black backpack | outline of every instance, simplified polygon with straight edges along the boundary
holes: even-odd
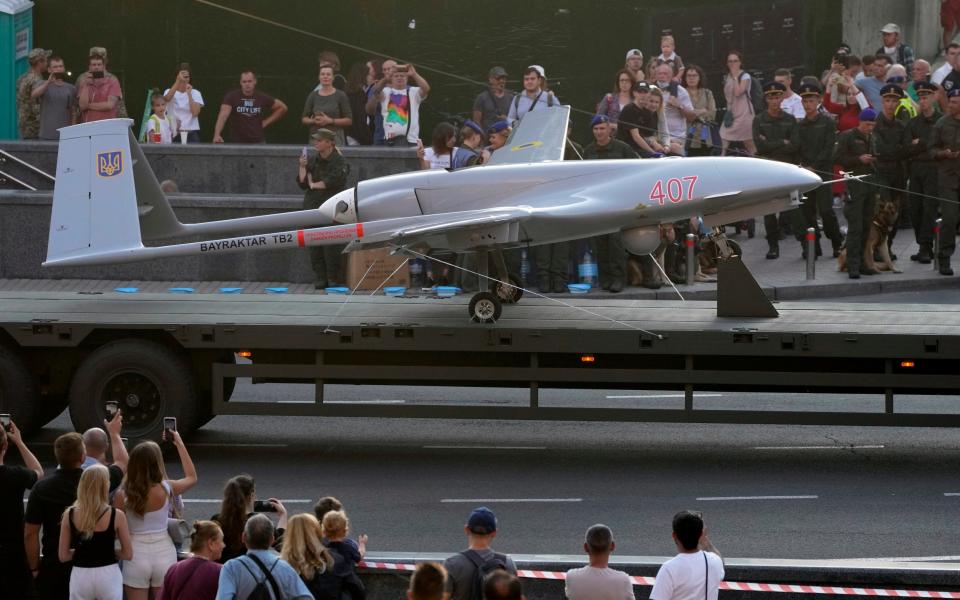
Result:
[[[279,558],[268,570],[261,560],[252,554],[247,554],[258,566],[265,576],[263,580],[258,580],[256,575],[242,559],[239,559],[240,563],[245,567],[257,583],[245,600],[284,600],[285,596],[282,595],[278,585],[271,573],[274,567],[280,562]],[[272,593],[267,587],[267,581],[274,592]]]
[[[490,559],[484,560],[482,556],[475,550],[468,550],[461,552],[475,567],[473,584],[470,599],[473,600],[483,600],[483,586],[486,576],[493,571],[500,569],[507,570],[507,557],[505,554],[495,553]]]
[[[751,76],[750,85],[748,90],[755,115],[761,114],[767,110],[767,108],[762,84],[757,77]],[[741,73],[741,79],[743,74],[743,73]]]

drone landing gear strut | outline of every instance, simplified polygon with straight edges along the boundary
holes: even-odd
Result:
[[[468,308],[470,316],[475,322],[484,323],[492,323],[498,320],[502,313],[502,307],[504,303],[510,304],[518,302],[523,294],[518,277],[510,276],[501,250],[478,250],[476,254],[478,278],[479,282],[478,289],[487,291],[480,291],[472,297]],[[495,261],[496,275],[496,281],[491,281],[488,277],[490,253]],[[512,285],[505,285],[501,282],[508,282]]]

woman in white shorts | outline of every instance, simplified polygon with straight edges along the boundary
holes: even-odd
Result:
[[[166,475],[161,450],[155,442],[142,442],[130,452],[127,472],[122,486],[115,496],[115,506],[126,510],[133,548],[133,559],[123,564],[123,587],[127,600],[147,600],[150,590],[156,598],[167,570],[177,562],[177,554],[172,540],[166,531],[172,497],[186,492],[197,483],[196,470],[178,432],[166,430],[163,439],[171,439],[178,452],[185,476],[178,480],[169,480]]]
[[[94,598],[101,600],[122,600],[123,588],[118,559],[129,560],[132,555],[131,542],[123,511],[111,507],[108,502],[109,484],[109,474],[107,468],[99,464],[85,469],[80,479],[77,492],[77,500],[66,510],[62,519],[58,552],[60,562],[73,562],[69,585],[69,596],[71,600]],[[119,541],[121,549],[115,550],[115,541]]]

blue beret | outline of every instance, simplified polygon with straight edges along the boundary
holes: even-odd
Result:
[[[609,119],[607,116],[598,114],[594,116],[591,120],[591,127],[595,126],[602,123],[609,123]]]
[[[471,129],[481,136],[484,133],[482,127],[472,120],[468,119],[464,122],[464,126],[465,126]]]
[[[488,133],[498,133],[508,129],[510,129],[511,125],[509,121],[505,120],[501,120],[494,123],[488,128]]]
[[[867,121],[872,122],[876,120],[877,116],[877,112],[872,108],[866,108],[860,112],[859,117],[859,121]]]

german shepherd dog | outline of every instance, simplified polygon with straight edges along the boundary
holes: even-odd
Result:
[[[899,214],[899,208],[895,202],[888,200],[877,203],[875,214],[869,225],[864,243],[862,258],[864,268],[880,271],[888,271],[901,274],[892,261],[888,244],[889,233],[897,221]],[[841,252],[838,258],[838,271],[846,271],[847,248],[845,247]],[[877,263],[874,259],[875,253],[879,253],[882,262]]]

